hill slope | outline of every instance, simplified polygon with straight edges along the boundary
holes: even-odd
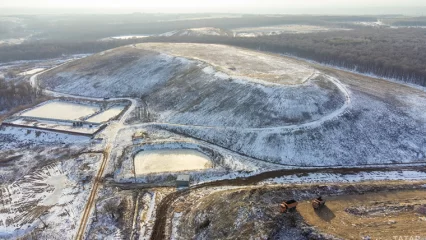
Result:
[[[146,44],[116,49],[64,65],[41,76],[45,87],[58,91],[89,96],[143,96],[156,122],[163,123],[157,127],[193,137],[262,160],[286,165],[309,166],[322,166],[407,163],[426,161],[426,93],[404,85],[344,72],[258,52],[218,45],[168,44]],[[279,71],[282,65],[286,71]]]
[[[143,96],[157,122],[210,126],[243,127],[257,128],[262,127],[272,127],[310,122],[314,121],[339,109],[344,103],[344,96],[333,82],[322,76],[318,76],[298,87],[289,87],[278,83],[294,83],[306,81],[315,70],[306,66],[299,66],[287,59],[251,51],[245,51],[230,47],[215,45],[216,49],[227,50],[236,56],[223,64],[218,52],[210,56],[194,54],[193,59],[200,57],[205,61],[185,59],[172,52],[183,48],[186,58],[192,48],[196,54],[201,46],[179,44],[174,46],[165,44],[163,46],[148,44],[135,47],[129,46],[98,54],[60,67],[46,73],[41,76],[43,86],[57,91],[79,95],[101,97],[132,96]],[[217,70],[226,68],[221,64],[237,66],[237,70],[229,70],[229,75]],[[273,60],[277,64],[275,68],[267,67],[273,63],[268,63],[264,59]],[[254,67],[242,67],[246,63]],[[255,56],[258,58],[250,59],[246,56]],[[277,70],[282,65],[283,70]]]

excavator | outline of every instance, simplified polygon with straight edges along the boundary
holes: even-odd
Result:
[[[320,196],[318,198],[314,199],[311,201],[312,205],[312,207],[316,210],[317,210],[324,206],[326,201]]]

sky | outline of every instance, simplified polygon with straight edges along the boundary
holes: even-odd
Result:
[[[21,8],[40,9],[91,9],[98,11],[107,11],[152,12],[177,13],[210,12],[231,13],[292,13],[293,10],[296,13],[308,13],[317,12],[321,15],[321,10],[328,11],[327,9],[355,9],[361,13],[365,9],[369,15],[368,9],[375,9],[380,12],[380,8],[391,9],[405,9],[409,8],[426,7],[426,0],[211,0],[209,1],[197,0],[97,0],[0,0],[0,8],[13,8],[17,9]]]

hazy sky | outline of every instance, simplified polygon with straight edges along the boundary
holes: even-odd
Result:
[[[355,9],[386,7],[391,8],[406,7],[404,8],[426,6],[426,0],[214,0],[210,1],[194,0],[98,0],[0,0],[0,8],[17,8],[66,9],[75,8],[93,9],[122,10],[124,9],[136,11],[151,12],[222,12],[245,13],[277,13],[284,12],[289,13],[289,10],[296,9],[325,9],[330,8],[337,9],[339,8],[344,9],[357,8]]]

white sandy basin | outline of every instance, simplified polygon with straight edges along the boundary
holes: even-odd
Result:
[[[143,151],[137,154],[134,159],[135,169],[135,174],[144,174],[166,172],[176,172],[181,171],[200,170],[210,168],[213,166],[209,158],[205,155],[195,150],[185,149],[162,149],[160,150],[155,150]]]
[[[121,113],[123,111],[124,107],[125,106],[115,106],[105,111],[95,115],[86,120],[88,121],[96,123],[100,123],[105,122],[115,117]]]
[[[67,181],[67,177],[64,175],[55,175],[57,176],[52,176],[47,179],[46,178],[46,183],[50,185],[54,186],[54,191],[43,200],[40,204],[40,205],[47,206],[51,206],[56,204],[59,200],[61,196],[63,189],[66,188]]]
[[[98,111],[100,107],[66,102],[53,101],[40,106],[34,108],[21,114],[22,116],[35,117],[56,119],[65,120],[77,120],[85,116],[91,115]]]

